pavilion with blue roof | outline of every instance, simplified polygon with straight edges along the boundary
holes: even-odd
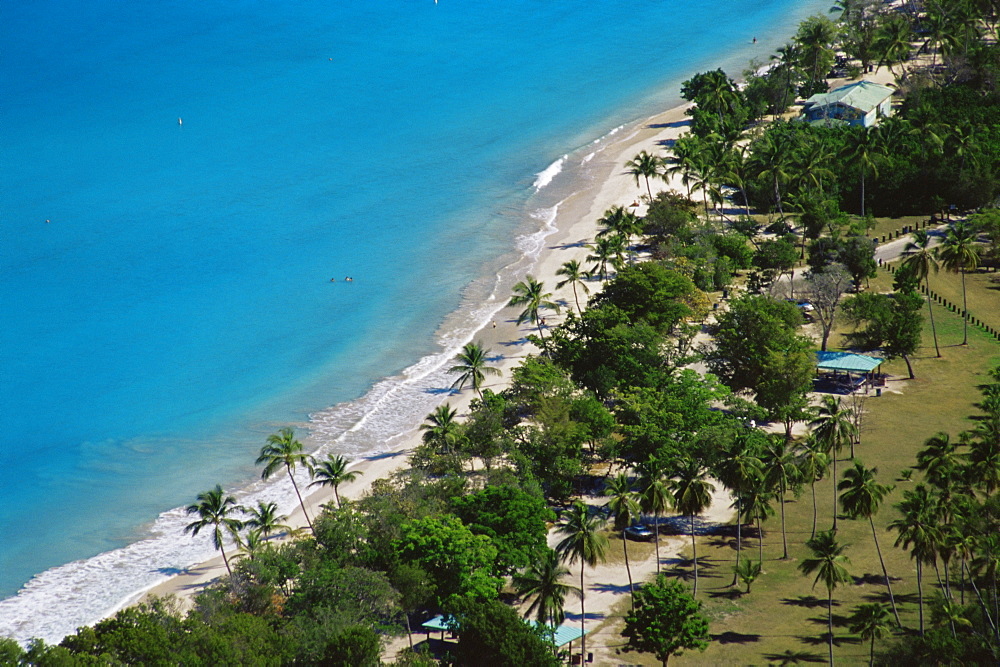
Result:
[[[835,385],[842,385],[846,389],[853,390],[867,384],[875,385],[880,383],[880,376],[877,371],[884,360],[880,358],[856,353],[833,351],[818,351],[816,368],[819,373],[833,379]]]
[[[551,637],[553,643],[558,649],[581,638],[584,633],[580,627],[563,624],[556,628]],[[444,633],[456,629],[454,619],[449,615],[438,615],[425,622],[421,626],[428,635],[432,632],[441,632],[444,639]],[[531,620],[525,622],[532,627],[540,627],[536,621]],[[547,626],[541,626],[550,633],[552,628]]]

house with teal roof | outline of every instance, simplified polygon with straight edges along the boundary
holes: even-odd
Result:
[[[803,119],[808,122],[832,125],[848,124],[869,127],[877,124],[880,118],[891,116],[891,99],[894,88],[863,80],[840,87],[826,93],[814,95],[805,101]]]

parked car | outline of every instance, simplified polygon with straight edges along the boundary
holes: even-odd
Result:
[[[624,531],[626,538],[638,541],[644,541],[648,542],[655,541],[656,535],[652,529],[643,524],[638,524],[627,527]]]

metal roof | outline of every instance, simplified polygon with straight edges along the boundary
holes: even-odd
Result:
[[[570,642],[577,640],[584,634],[579,627],[564,624],[556,628],[554,635],[554,643],[556,647],[560,647]],[[438,615],[422,624],[422,628],[427,631],[447,631],[452,629],[453,621],[452,616]],[[530,626],[535,627],[539,625],[536,621],[526,621]]]
[[[864,373],[871,372],[883,363],[883,359],[854,353],[843,352],[819,351],[817,355],[817,369]]]
[[[887,86],[864,80],[837,88],[827,93],[816,94],[806,100],[806,105],[827,106],[838,103],[860,110],[865,113],[872,111],[893,94],[894,90]]]

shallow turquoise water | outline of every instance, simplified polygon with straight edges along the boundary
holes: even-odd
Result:
[[[252,461],[268,432],[331,406],[314,438],[355,454],[376,451],[412,417],[406,406],[394,406],[399,423],[371,411],[402,398],[388,377],[423,377],[431,359],[490,314],[462,301],[464,288],[525,251],[511,240],[538,228],[535,176],[567,152],[675,100],[679,82],[696,71],[766,57],[800,18],[829,4],[802,0],[732,0],[707,4],[672,0],[584,3],[509,0],[503,3],[417,0],[357,3],[149,2],[44,0],[7,4],[0,30],[6,52],[0,70],[0,171],[0,276],[2,390],[0,596],[11,596],[35,574],[71,561],[107,554],[47,573],[0,606],[0,634],[55,636],[99,615],[155,576],[207,553],[189,550],[170,511],[211,485],[243,486],[256,476]],[[461,331],[441,331],[445,315],[466,307]],[[383,425],[363,438],[348,430],[365,420]],[[52,620],[53,595],[66,617]]]

